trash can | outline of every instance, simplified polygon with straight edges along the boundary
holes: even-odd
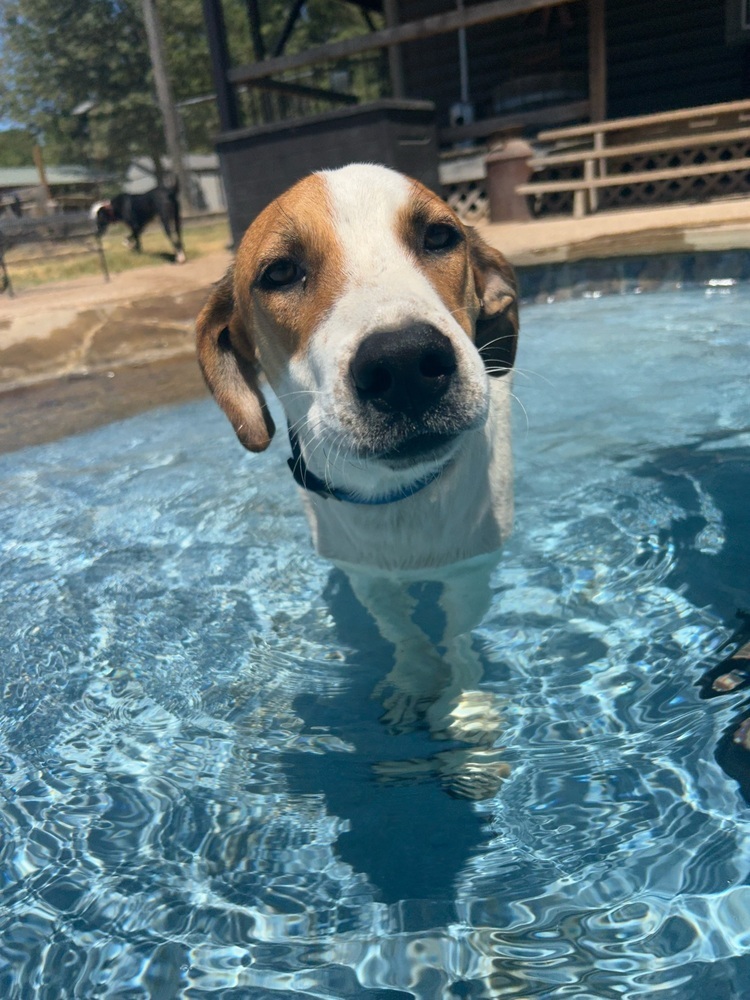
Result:
[[[528,181],[532,172],[529,162],[533,154],[532,146],[523,138],[510,138],[491,150],[485,158],[490,217],[490,222],[528,221],[531,217],[525,196],[516,193],[516,186]]]

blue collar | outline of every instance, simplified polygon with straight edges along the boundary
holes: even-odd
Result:
[[[441,467],[413,483],[383,497],[365,498],[351,492],[333,487],[326,481],[318,477],[308,469],[302,455],[297,435],[289,428],[289,435],[292,457],[287,460],[290,469],[297,484],[306,490],[322,497],[355,504],[376,506],[390,504],[414,495],[432,483],[444,471]]]

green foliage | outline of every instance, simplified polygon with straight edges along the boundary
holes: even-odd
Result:
[[[0,88],[0,113],[26,125],[44,145],[48,162],[80,162],[85,159],[105,169],[121,168],[132,154],[161,147],[159,118],[150,93],[150,65],[138,0],[4,0],[0,23],[3,41],[5,70]],[[73,110],[87,100],[95,104],[88,116],[73,115]]]
[[[1,0],[0,5],[0,47],[4,67],[0,82],[0,118],[17,122],[44,146],[47,163],[86,163],[105,171],[123,171],[133,155],[155,156],[164,152],[163,128],[155,99],[147,41],[143,24],[141,0]],[[159,0],[158,6],[164,30],[169,77],[176,102],[212,93],[213,87],[201,0]],[[352,4],[330,0],[308,0],[285,50],[290,53],[368,31],[362,12]],[[190,151],[210,150],[218,125],[214,101],[185,107],[180,114]],[[224,0],[231,59],[234,65],[254,61],[245,0]],[[292,0],[259,0],[266,52],[271,55],[283,28]],[[300,82],[327,87],[329,67],[297,74]],[[371,96],[355,74],[351,79],[364,96]],[[87,113],[73,113],[86,103],[92,104]],[[288,113],[279,105],[276,114]]]
[[[20,167],[33,165],[33,153],[34,139],[29,133],[22,129],[16,128],[0,131],[0,167]]]

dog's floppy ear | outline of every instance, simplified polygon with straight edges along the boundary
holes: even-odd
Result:
[[[490,374],[497,376],[503,375],[513,367],[517,346],[519,325],[517,284],[513,268],[501,253],[488,245],[474,230],[468,229],[468,235],[471,261],[476,289],[481,305],[480,312],[476,322],[475,342],[484,363]]]
[[[275,427],[259,385],[259,367],[248,331],[243,328],[235,309],[233,290],[233,270],[231,266],[222,279],[215,287],[197,320],[197,346],[199,363],[208,387],[229,419],[241,443],[250,451],[259,452],[267,448],[274,433]]]

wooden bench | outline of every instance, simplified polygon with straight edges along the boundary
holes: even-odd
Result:
[[[28,264],[36,262],[62,259],[83,253],[97,253],[105,281],[109,281],[109,273],[100,236],[96,230],[96,224],[85,210],[38,217],[16,217],[5,215],[0,220],[0,292],[7,291],[12,298],[14,292],[7,265]],[[10,252],[12,260],[6,259]]]
[[[538,142],[552,144],[547,152],[528,161],[534,170],[547,173],[556,168],[570,169],[574,177],[559,179],[540,178],[518,186],[518,194],[537,197],[555,193],[573,193],[573,215],[578,218],[599,208],[598,192],[608,188],[626,188],[663,182],[684,181],[685,200],[689,199],[699,179],[750,172],[750,99],[644,116],[605,121],[539,132]],[[647,161],[646,167],[638,166],[638,159]],[[744,155],[736,154],[745,145]]]

